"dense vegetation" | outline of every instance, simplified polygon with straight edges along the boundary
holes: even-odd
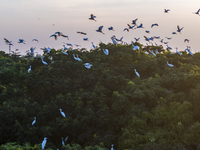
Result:
[[[140,50],[133,50],[131,45],[116,45],[110,44],[106,45],[101,43],[98,48],[88,51],[71,50],[67,51],[68,55],[64,55],[61,50],[57,50],[52,49],[50,53],[43,52],[43,59],[48,65],[43,64],[40,57],[19,58],[14,55],[9,55],[2,51],[0,53],[0,139],[1,149],[29,149],[41,149],[41,143],[46,136],[48,138],[45,149],[88,149],[110,149],[113,143],[115,150],[131,149],[138,150],[181,150],[184,148],[192,150],[200,149],[200,67],[200,53],[197,53],[192,56],[183,51],[181,55],[167,51],[160,47],[151,46],[143,47],[138,43]],[[153,50],[155,52],[156,48],[160,52],[155,58],[152,54],[146,55],[145,51]],[[68,135],[66,146],[62,146],[62,141],[61,137],[65,138]],[[72,54],[77,54],[82,61],[75,61]],[[91,69],[88,69],[82,64],[89,63],[93,65]],[[102,50],[106,48],[109,50],[109,55],[105,55]],[[59,108],[65,113],[66,117],[62,117]],[[175,67],[168,67],[167,61]],[[140,78],[136,75],[134,69],[140,74]],[[32,125],[35,116],[36,118],[36,124]],[[31,64],[31,72],[27,72]]]

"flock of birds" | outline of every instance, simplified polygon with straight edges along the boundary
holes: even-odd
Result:
[[[144,28],[142,23],[138,25],[137,24],[138,17],[137,19],[132,20],[132,25],[128,24],[126,25],[129,27],[124,28],[123,32],[124,31],[126,31],[128,32],[133,29],[135,29]],[[127,43],[123,41],[123,37],[119,38],[121,39],[116,38],[116,36],[112,36],[111,39],[114,45],[115,44],[127,44]],[[50,36],[50,38],[54,37],[56,41],[59,36],[61,36],[68,39],[70,38],[66,35],[62,34],[62,32],[56,32]],[[69,54],[63,50],[69,50],[69,48],[65,46],[71,46],[70,47],[70,49],[73,50],[73,45],[70,43],[64,43],[67,45],[63,45],[62,53],[65,55],[67,55]],[[149,43],[155,39],[160,39],[160,37],[156,37],[156,36],[148,38],[149,37],[144,36],[145,41],[149,42]],[[172,34],[182,33],[181,32],[184,27],[179,27],[181,26],[177,25],[177,32],[172,32]],[[138,50],[141,48],[138,46],[133,44],[135,43],[132,40],[132,46],[133,50]],[[9,39],[4,38],[6,44],[10,46],[12,46],[13,45],[12,41],[7,40]],[[45,137],[42,143],[42,149],[44,149],[48,138],[46,137]],[[88,63],[84,63],[84,66],[88,69],[92,68],[92,64]],[[106,34],[101,30],[103,30],[103,26],[101,26],[95,31],[104,34]],[[73,58],[77,61],[82,61],[78,56],[78,55],[73,54]],[[92,14],[91,13],[89,20],[97,21],[95,16]],[[161,39],[160,42],[166,44],[168,49],[171,50],[173,49],[167,45],[168,43],[169,42],[164,42],[164,39]],[[48,53],[52,52],[51,51],[51,48],[47,47],[49,48],[40,48]],[[189,46],[186,46],[188,47],[184,50],[186,51],[191,55],[193,55],[191,51]],[[31,47],[30,50],[30,54],[34,55],[34,49],[35,51],[36,47]],[[156,57],[156,55],[159,52],[156,50],[156,54],[152,51],[144,53],[148,54],[152,53],[151,54]],[[102,50],[105,55],[109,55],[109,51],[108,49],[104,49]],[[64,145],[68,138],[68,135],[65,139],[65,141],[62,136],[61,138],[62,140],[62,145]],[[24,39],[19,39],[18,43],[26,44]],[[60,108],[60,112],[63,117],[66,117],[65,113]],[[32,124],[33,127],[36,123],[36,117],[34,117]],[[87,35],[87,33],[80,31],[76,32],[79,34]],[[135,74],[138,76],[136,77],[140,77],[140,74],[134,68]],[[200,8],[198,11],[197,11],[193,13],[200,16]],[[156,26],[160,26],[156,23],[155,23],[151,25],[151,29],[152,28]],[[48,65],[49,64],[42,59],[41,60],[44,65]],[[167,62],[166,62],[169,67],[174,67],[174,65]],[[164,13],[169,13],[170,10],[168,9],[164,9]],[[111,25],[109,28],[108,26],[108,30],[113,30],[114,32],[114,29]],[[182,53],[178,51],[178,48],[176,48],[176,54],[177,52],[180,56]],[[137,42],[141,39],[139,38],[135,38],[135,41]],[[36,39],[31,40],[34,42],[40,42]],[[31,64],[29,70],[28,68],[28,73],[32,72],[31,71]],[[114,147],[113,143],[111,146],[111,150],[114,150],[113,145]],[[88,38],[83,38],[84,41],[88,41]],[[188,38],[183,41],[185,42],[189,42]],[[96,46],[92,43],[93,48],[96,48]],[[151,32],[147,30],[144,32],[149,33]],[[172,38],[166,37],[169,40]],[[77,47],[81,45],[79,45],[75,44]],[[52,60],[52,56],[50,59]],[[155,44],[156,46],[158,45],[156,44]]]

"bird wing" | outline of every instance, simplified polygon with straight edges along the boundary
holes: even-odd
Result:
[[[178,26],[177,24],[177,29],[180,30],[179,24]]]
[[[100,31],[102,31],[103,26],[101,26],[97,29]]]

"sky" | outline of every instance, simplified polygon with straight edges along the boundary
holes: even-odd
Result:
[[[155,36],[160,36],[165,42],[169,42],[168,44],[175,52],[175,47],[178,47],[179,52],[185,50],[186,46],[190,46],[192,52],[200,52],[200,16],[192,13],[196,12],[200,7],[200,0],[119,0],[58,0],[1,0],[0,11],[1,28],[0,33],[0,49],[8,53],[9,51],[8,45],[5,44],[4,37],[13,42],[12,50],[19,49],[19,50],[23,56],[26,50],[28,50],[32,47],[36,47],[35,53],[40,53],[44,52],[40,48],[48,47],[58,49],[63,48],[63,43],[79,44],[83,48],[92,49],[92,41],[97,47],[100,42],[106,43],[112,43],[111,38],[114,34],[118,38],[124,37],[122,41],[129,43],[135,39],[140,37],[140,43],[146,45],[146,41],[144,40],[144,36],[150,37]],[[129,24],[138,17],[137,24],[143,23],[144,28],[131,30],[128,32],[123,30]],[[59,31],[65,35],[69,36],[69,40],[63,37],[58,37],[58,41],[49,36]],[[177,30],[177,25],[184,27],[180,34],[175,35],[171,34]],[[102,31],[106,34],[103,34],[96,32],[99,26],[104,26]],[[90,14],[94,14],[97,21],[89,20]],[[24,39],[26,44],[18,43],[18,39]],[[87,33],[87,35],[82,35],[75,32],[80,31]],[[115,31],[109,31],[108,27],[113,26]],[[151,24],[156,23],[159,25],[151,28]],[[169,13],[164,13],[164,9],[170,9]],[[184,43],[184,39],[190,39],[189,43]],[[161,44],[158,40],[154,40],[153,43]],[[31,41],[34,39],[38,39],[39,43]],[[164,37],[172,37],[172,40],[168,40]],[[90,41],[83,41],[83,38],[88,38]],[[149,34],[144,31],[149,30]],[[165,44],[163,48],[167,48]]]

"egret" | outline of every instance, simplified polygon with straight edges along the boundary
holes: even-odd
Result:
[[[132,20],[132,24],[136,25],[136,21],[139,19],[137,18],[134,20]]]
[[[103,26],[101,26],[98,28],[99,29],[95,31],[102,33],[103,35],[104,33],[102,31]]]
[[[78,55],[76,58],[74,54],[73,54],[74,59],[78,61],[82,61],[79,57],[78,59]]]
[[[114,31],[113,27],[112,26],[107,29],[109,30],[113,30]]]
[[[61,108],[60,111],[60,112],[63,117],[66,117],[64,111],[63,113]]]
[[[163,42],[164,44],[168,44],[170,42]]]
[[[134,38],[136,42],[138,42],[140,38],[141,37],[137,38]]]
[[[134,69],[135,73],[138,77],[140,77],[139,73],[135,70],[137,69]]]
[[[142,23],[138,26],[136,27],[138,28],[144,28]]]
[[[30,49],[32,56],[34,53],[34,49],[35,51],[36,47],[33,48],[32,46]]]
[[[65,139],[65,143],[68,139],[68,135]]]
[[[169,40],[173,39],[170,37],[171,38],[167,37],[164,37],[167,38]]]
[[[56,41],[57,39],[57,35],[55,34],[54,34],[49,37],[54,37]]]
[[[31,70],[31,64],[29,69],[28,70],[28,74]]]
[[[146,30],[145,31],[146,33],[150,33],[150,31]]]
[[[178,24],[177,27],[177,32],[181,33],[181,32],[184,27],[180,28]]]
[[[176,53],[180,55],[182,55],[182,53],[178,51],[178,48],[176,46]]]
[[[34,121],[32,123],[32,127],[36,122],[36,117],[34,117]]]
[[[145,54],[149,55],[148,54],[150,53],[146,51]]]
[[[44,65],[48,65],[48,63],[44,61],[43,60],[42,58],[42,62]]]
[[[159,24],[155,23],[151,25],[151,28],[155,26],[159,26],[157,25]]]
[[[69,43],[66,43],[66,45],[73,47],[73,45]]]
[[[88,38],[83,38],[84,41],[88,41]]]
[[[55,36],[57,34],[59,36],[64,35],[62,33],[58,31],[59,32],[55,32]]]
[[[77,33],[85,35],[87,35],[87,33],[78,31]]]
[[[199,12],[200,12],[200,8],[197,12],[194,12],[194,14],[200,15]]]
[[[172,34],[178,34],[176,32],[172,32]]]
[[[69,37],[65,35],[62,34],[61,36],[68,39],[69,41]]]
[[[134,45],[133,50],[139,50],[139,46],[135,46]]]
[[[109,50],[107,49],[103,49],[103,51],[105,55],[109,55]]]
[[[43,150],[45,146],[48,138],[45,137],[42,143],[42,148]]]
[[[17,43],[24,43],[25,45],[25,40],[23,39],[19,39],[19,42]]]
[[[118,44],[114,35],[113,37],[112,35],[111,39],[113,43],[113,44],[117,45]]]
[[[92,67],[92,64],[88,63],[85,63],[84,66],[89,69]]]
[[[158,54],[159,54],[158,50],[156,49],[155,53]]]
[[[127,24],[129,28],[129,29],[133,29],[135,26],[136,25],[130,26],[132,25]]]
[[[68,55],[68,53],[64,52],[62,48],[62,52],[64,55]]]
[[[172,48],[167,45],[167,48],[170,50],[172,50]]]
[[[92,43],[94,42],[91,42],[94,49],[97,47]]]
[[[63,137],[61,137],[62,139],[62,144],[64,147],[65,143],[63,139]]]
[[[151,52],[153,55],[154,56],[156,57],[156,55],[153,51],[152,49]]]
[[[123,37],[122,37],[119,39],[118,40],[115,36],[115,40],[119,42],[120,40],[122,42]]]
[[[113,143],[111,146],[111,150],[114,150],[113,145],[114,147]]]
[[[33,41],[40,42],[36,39],[31,40]]]
[[[124,28],[123,32],[124,31],[130,32],[129,31],[129,29],[128,28]]]
[[[164,9],[164,13],[167,13],[171,10],[168,9]]]
[[[184,42],[188,42],[189,44],[189,39],[185,39]]]
[[[174,66],[173,64],[169,64],[167,60],[167,65],[171,67],[175,67]]]
[[[159,39],[160,39],[160,36],[156,37],[158,36],[154,36],[154,38]]]
[[[63,46],[65,50],[69,50],[64,44]]]
[[[96,16],[95,16],[92,14],[91,13],[89,20],[92,20],[97,21],[95,20]]]

